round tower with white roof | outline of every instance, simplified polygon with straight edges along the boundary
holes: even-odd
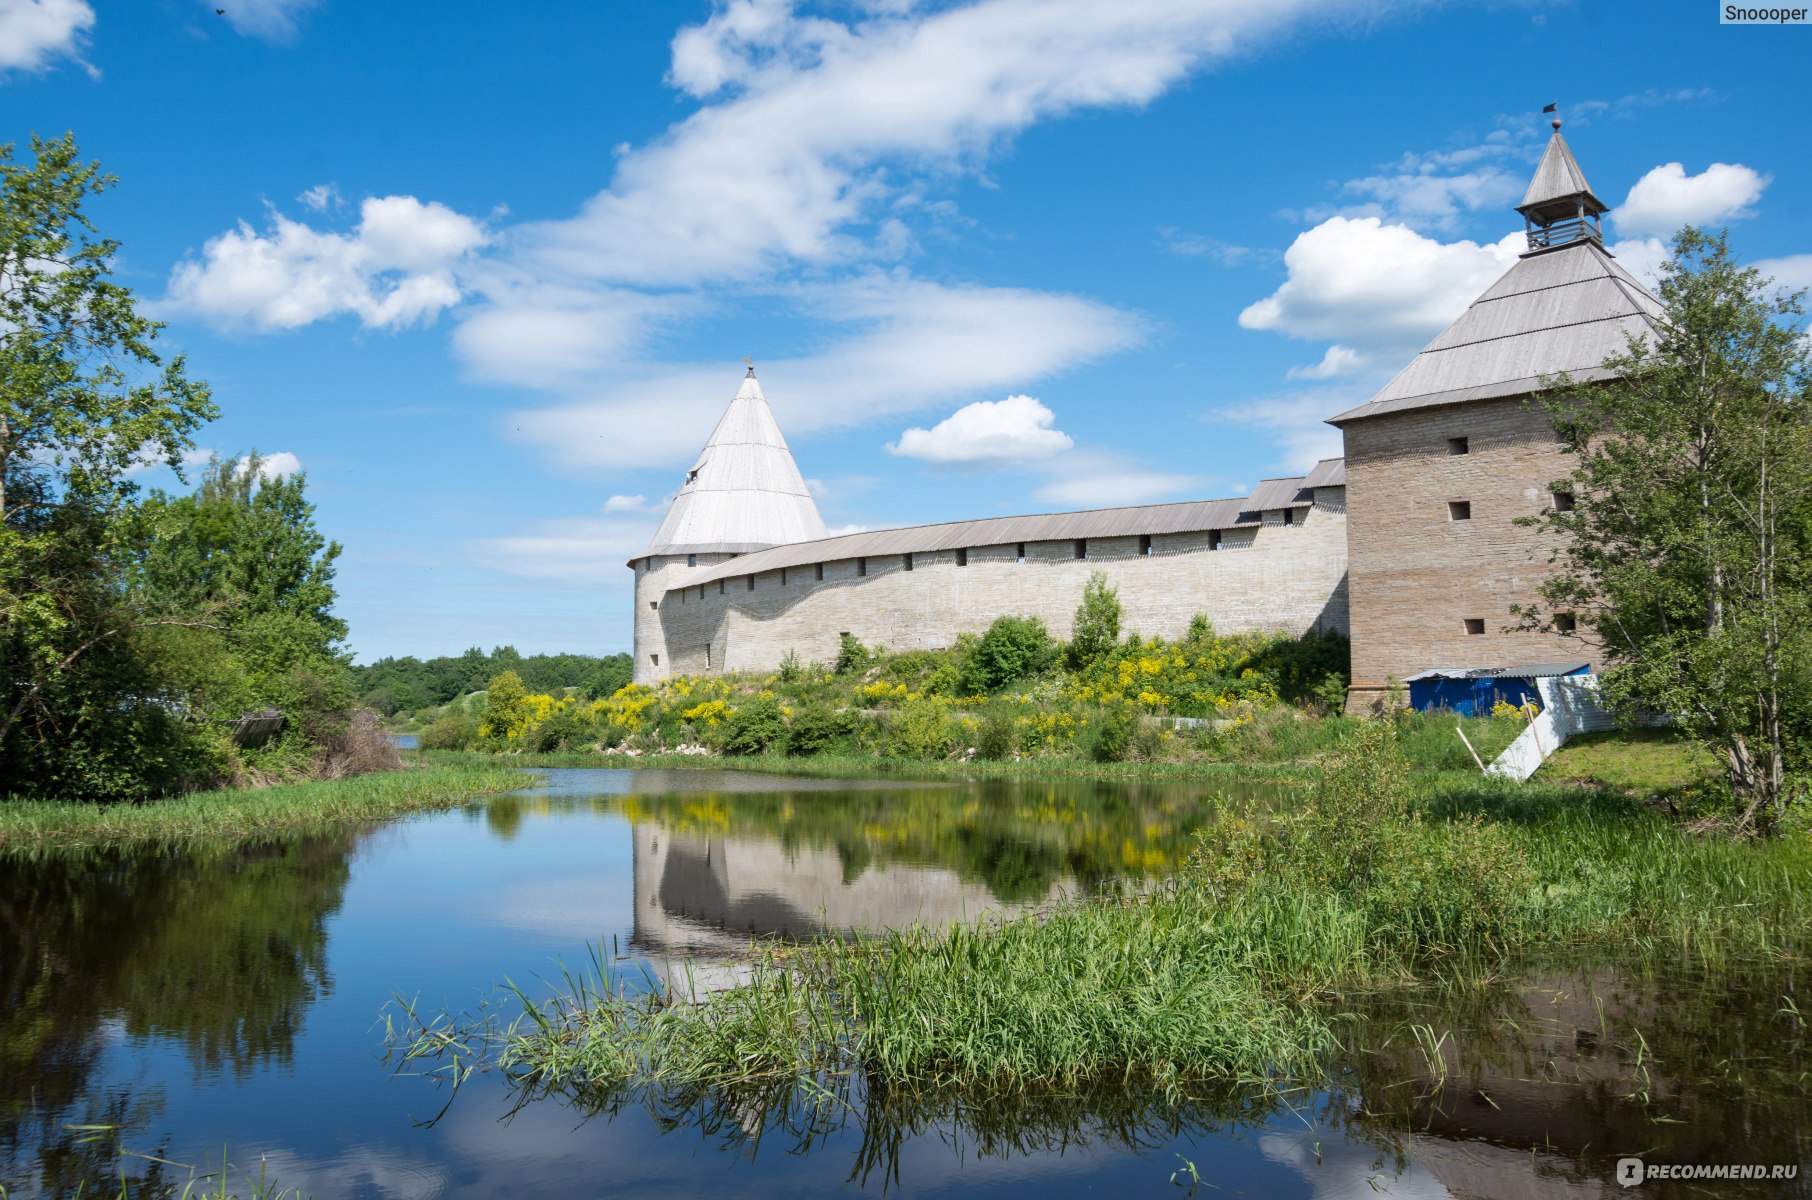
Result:
[[[672,661],[666,643],[660,609],[670,591],[684,584],[689,573],[755,550],[827,537],[826,528],[767,402],[751,365],[742,384],[684,479],[649,547],[629,563],[635,576],[634,679],[641,684],[668,677]]]

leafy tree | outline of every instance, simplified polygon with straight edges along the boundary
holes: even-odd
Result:
[[[1040,618],[1004,616],[995,620],[972,648],[964,663],[963,684],[965,691],[972,695],[992,692],[1009,684],[1049,669],[1056,662],[1057,646]]]
[[[343,729],[354,701],[342,643],[347,627],[335,614],[334,563],[341,550],[317,531],[302,475],[267,479],[256,453],[234,462],[210,461],[195,492],[177,498],[157,490],[141,507],[135,522],[140,532],[127,582],[142,612],[174,618],[184,616],[207,627],[163,626],[150,631],[151,643],[168,647],[167,674],[184,692],[191,716],[223,722],[248,712],[274,706],[290,719],[280,743],[266,750],[299,757]]]
[[[592,700],[608,698],[632,682],[633,668],[629,654],[618,654],[599,660],[586,677],[582,686],[585,697]]]
[[[779,701],[766,696],[755,696],[738,705],[722,726],[720,747],[723,753],[734,756],[757,755],[784,748],[788,731]]]
[[[1069,666],[1074,670],[1083,670],[1117,645],[1121,627],[1122,609],[1116,589],[1110,586],[1105,572],[1092,572],[1084,587],[1082,600],[1075,612],[1068,652]]]
[[[115,182],[92,163],[81,163],[72,137],[32,141],[32,164],[14,162],[12,145],[0,146],[0,776],[14,792],[103,796],[144,794],[177,785],[198,764],[184,760],[176,709],[151,679],[137,636],[148,622],[118,587],[125,515],[136,490],[130,472],[147,461],[162,461],[178,471],[195,429],[217,414],[205,385],[187,378],[181,357],[165,362],[152,347],[161,326],[139,314],[131,292],[110,278],[118,243],[99,236],[82,211],[83,202]]]
[[[1554,532],[1559,572],[1543,587],[1544,611],[1519,611],[1525,625],[1554,629],[1572,625],[1607,657],[1604,693],[1623,710],[1645,709],[1666,714],[1719,757],[1738,804],[1738,832],[1772,830],[1800,792],[1812,730],[1812,361],[1796,322],[1803,314],[1800,295],[1771,294],[1757,272],[1734,263],[1724,236],[1688,227],[1677,234],[1659,286],[1668,319],[1655,342],[1635,340],[1604,364],[1617,378],[1585,387],[1561,377],[1552,410],[1562,442],[1578,456],[1571,478],[1553,485],[1571,500],[1528,520]]]
[[[485,709],[477,727],[477,735],[491,746],[503,746],[528,720],[528,694],[521,678],[516,672],[506,670],[490,679],[487,690]]]

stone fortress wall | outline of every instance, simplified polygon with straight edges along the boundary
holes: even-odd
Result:
[[[1205,614],[1219,632],[1348,630],[1345,488],[1314,487],[1312,505],[1264,512],[1261,522],[1218,531],[1205,530],[1098,538],[1026,541],[1022,561],[1017,543],[821,561],[718,578],[730,554],[654,555],[636,560],[636,680],[645,683],[672,676],[774,670],[790,650],[804,661],[834,661],[842,632],[895,651],[948,646],[962,632],[980,633],[1002,615],[1037,616],[1058,638],[1066,638],[1088,577],[1101,570],[1120,594],[1124,630],[1173,638],[1184,634],[1193,615]],[[687,581],[711,575],[701,586]]]

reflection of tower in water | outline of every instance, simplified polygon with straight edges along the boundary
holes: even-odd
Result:
[[[989,913],[1016,912],[1055,900],[1067,890],[1063,882],[1033,900],[1003,903],[982,883],[964,881],[954,870],[935,866],[870,863],[851,876],[835,846],[786,846],[777,841],[715,833],[674,832],[654,821],[642,821],[633,829],[634,924],[630,945],[650,960],[657,975],[669,983],[684,982],[690,969],[693,989],[706,989],[725,968],[675,967],[680,960],[720,960],[742,956],[753,938],[806,939],[825,932],[850,933],[972,920]]]

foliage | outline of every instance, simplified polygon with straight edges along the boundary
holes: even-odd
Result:
[[[1067,665],[1073,670],[1081,670],[1091,665],[1116,645],[1120,637],[1122,609],[1116,589],[1110,586],[1105,572],[1095,571],[1089,577],[1084,588],[1082,600],[1074,615],[1071,640],[1066,651]]]
[[[417,735],[417,745],[423,749],[448,750],[464,750],[474,745],[478,737],[476,720],[470,716],[462,713],[449,713],[435,720]]]
[[[528,728],[533,710],[529,696],[519,675],[508,669],[488,680],[484,713],[477,725],[477,733],[482,742],[493,747],[501,747],[520,737]]]
[[[483,690],[489,678],[503,670],[514,670],[532,692],[547,692],[578,687],[586,699],[605,699],[632,681],[633,665],[627,653],[598,657],[576,654],[521,654],[512,646],[504,645],[487,652],[471,646],[463,654],[422,660],[411,656],[384,658],[353,668],[360,703],[386,714],[417,713],[446,705],[462,695]]]
[[[786,746],[788,755],[799,757],[814,756],[845,747],[860,727],[860,719],[853,713],[820,701],[807,704],[795,710],[788,727]]]
[[[1002,616],[996,619],[970,649],[962,665],[961,688],[965,694],[976,695],[992,693],[1005,686],[1049,670],[1056,660],[1058,648],[1042,621],[1035,617]]]
[[[1138,712],[1132,704],[1121,701],[1104,705],[1094,734],[1091,755],[1096,761],[1107,762],[1125,761],[1133,753],[1135,736],[1138,730]]]
[[[946,757],[953,747],[959,729],[946,706],[931,698],[907,702],[887,723],[887,736],[890,750],[901,758],[934,759]]]
[[[720,746],[725,754],[740,756],[761,754],[783,750],[788,731],[779,701],[770,695],[757,695],[738,706],[724,723]]]
[[[851,634],[842,633],[839,640],[839,648],[834,668],[836,675],[850,675],[859,673],[867,666],[875,652],[864,646],[862,642]]]
[[[218,747],[194,743],[161,682],[149,677],[158,656],[137,644],[148,620],[122,591],[120,576],[135,468],[149,459],[179,469],[193,431],[216,413],[205,386],[187,378],[181,357],[165,362],[153,347],[161,326],[139,314],[132,292],[110,278],[118,243],[97,236],[81,207],[114,183],[94,163],[81,163],[72,136],[49,142],[32,139],[33,165],[14,163],[11,145],[0,146],[0,777],[16,793],[142,796],[168,790],[215,769]]]
[[[1568,614],[1610,661],[1602,690],[1627,716],[1643,709],[1666,714],[1720,758],[1739,806],[1737,831],[1773,830],[1804,790],[1812,737],[1812,536],[1812,351],[1798,329],[1800,296],[1769,295],[1757,271],[1737,266],[1723,236],[1688,227],[1677,235],[1658,290],[1668,316],[1656,341],[1635,340],[1604,364],[1614,379],[1578,387],[1562,376],[1550,408],[1563,443],[1578,456],[1571,477],[1553,486],[1573,499],[1528,520],[1552,532],[1559,571],[1541,590],[1547,611],[1521,610],[1525,625],[1553,628],[1549,611]]]

